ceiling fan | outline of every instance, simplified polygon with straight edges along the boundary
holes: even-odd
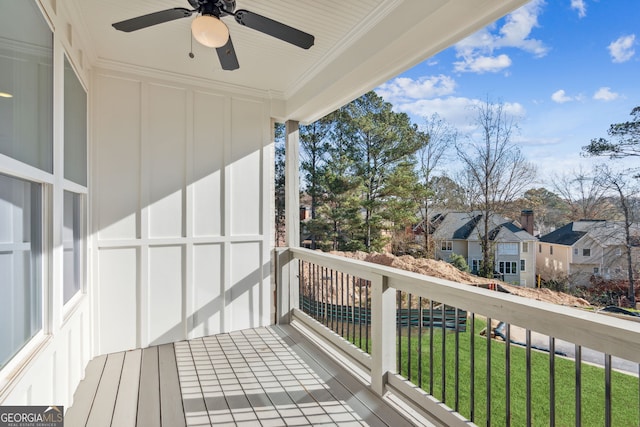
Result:
[[[111,25],[116,29],[125,32],[130,32],[167,22],[190,16],[195,13],[200,15],[192,21],[192,33],[194,38],[205,46],[215,48],[223,70],[234,70],[239,68],[238,61],[227,26],[219,19],[229,15],[234,16],[237,23],[305,49],[309,49],[314,43],[314,36],[292,27],[250,11],[242,9],[236,11],[236,0],[187,0],[193,9],[181,8],[174,8],[160,11],[118,22]]]

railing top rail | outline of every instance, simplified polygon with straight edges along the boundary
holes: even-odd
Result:
[[[302,248],[288,248],[293,257],[339,271],[369,280],[382,276],[386,278],[387,285],[393,288],[472,312],[499,320],[631,361],[640,363],[640,323],[599,314],[579,309],[498,292],[385,266]]]

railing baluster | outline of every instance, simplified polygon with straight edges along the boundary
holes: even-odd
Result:
[[[365,301],[367,313],[367,319],[365,331],[365,340],[366,352],[370,354],[369,347],[369,332],[371,321],[371,305],[369,299],[369,293],[370,281],[365,281]]]
[[[441,303],[441,332],[442,338],[441,353],[442,361],[441,378],[442,398],[442,402],[446,404],[446,305],[443,303]]]
[[[470,316],[470,355],[470,421],[474,423],[475,417],[475,313],[472,312]]]
[[[429,332],[430,336],[429,343],[429,394],[433,395],[434,389],[434,326],[433,316],[434,312],[434,303],[432,299],[430,299],[429,316]]]
[[[455,394],[454,403],[454,409],[457,413],[459,410],[459,340],[459,327],[458,322],[459,310],[456,306],[455,311],[454,329],[455,333],[455,345],[454,376],[455,374],[454,389]]]
[[[419,318],[418,331],[418,384],[421,389],[423,385],[422,376],[422,336],[423,320],[422,297],[419,297],[418,302],[418,314]]]
[[[531,426],[532,413],[532,409],[531,402],[532,396],[531,392],[532,390],[531,375],[532,369],[531,348],[532,350],[531,341],[531,330],[526,329],[526,419],[527,427]]]
[[[575,347],[575,425],[578,427],[582,426],[581,415],[581,358],[581,346],[576,344]]]
[[[402,354],[401,350],[402,346],[402,336],[401,332],[402,314],[402,291],[396,291],[396,298],[397,300],[396,305],[397,309],[396,309],[397,347],[397,372],[402,376]]]
[[[509,427],[511,424],[511,381],[510,377],[511,371],[511,343],[510,324],[506,322],[505,327],[505,394],[505,416],[506,426]]]
[[[328,320],[327,315],[327,289],[329,285],[326,280],[323,280],[322,285],[323,283],[322,290],[322,301],[323,313],[322,322],[326,325]],[[325,267],[323,277],[326,277],[327,275],[328,268]],[[331,274],[333,274],[333,270],[331,270]]]
[[[492,330],[491,325],[492,319],[489,317],[487,317],[486,331],[485,336],[487,341],[486,344],[486,425],[489,426],[491,425],[491,340],[492,342],[491,335]]]
[[[552,427],[555,426],[555,337],[549,337],[549,399],[550,426]]]
[[[345,321],[344,310],[344,273],[341,277],[340,286],[340,330],[340,334],[343,338],[344,336],[344,325]]]
[[[358,345],[361,350],[362,348],[362,323],[363,325],[362,319],[363,315],[362,304],[362,283],[363,283],[362,279],[358,279],[359,287],[359,345]]]
[[[356,338],[356,334],[355,313],[356,309],[355,288],[355,276],[353,276],[351,281],[352,285],[352,341],[355,345]]]
[[[410,292],[408,295],[407,311],[408,315],[407,320],[407,379],[411,381],[411,323],[412,319],[411,314],[412,299],[412,295]]]
[[[611,427],[612,418],[611,407],[611,378],[612,358],[610,354],[605,354],[605,411],[605,427]]]

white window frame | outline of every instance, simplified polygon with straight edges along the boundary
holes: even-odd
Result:
[[[445,252],[449,252],[453,251],[453,241],[447,240],[443,240],[441,243],[441,250]]]
[[[529,251],[529,242],[522,242],[522,252],[524,253],[528,253]]]
[[[582,248],[582,256],[585,257],[590,257],[591,255],[591,248]]]
[[[525,272],[526,270],[526,260],[524,259],[520,259],[520,272]]]
[[[498,264],[498,270],[501,274],[506,275],[517,275],[519,272],[518,268],[520,267],[516,261],[499,261]]]

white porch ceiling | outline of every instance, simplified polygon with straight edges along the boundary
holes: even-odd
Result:
[[[237,9],[247,9],[315,35],[315,44],[310,50],[304,50],[240,25],[230,16],[223,19],[229,27],[241,69],[233,71],[222,71],[215,51],[193,42],[194,60],[187,56],[191,48],[190,23],[194,16],[128,33],[117,31],[111,27],[112,23],[157,11],[177,7],[191,8],[186,0],[71,0],[76,13],[80,14],[82,25],[77,30],[91,49],[87,54],[93,67],[156,73],[168,77],[189,79],[237,89],[260,91],[277,101],[273,116],[283,119],[294,119],[306,122],[314,120],[454,43],[467,35],[527,2],[520,0],[237,0]]]

